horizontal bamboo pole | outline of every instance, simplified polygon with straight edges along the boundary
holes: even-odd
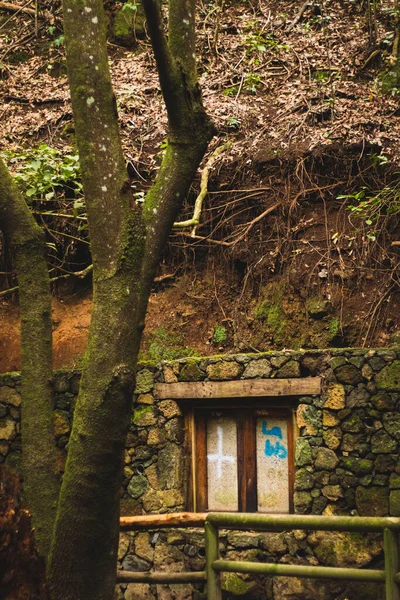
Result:
[[[259,563],[240,561],[231,561],[217,560],[213,562],[212,567],[216,572],[234,572],[241,573],[266,574],[276,576],[302,577],[319,578],[326,578],[340,580],[347,580],[377,582],[381,582],[385,581],[385,572],[381,570],[366,570],[350,568],[342,568],[296,565],[292,565],[268,563]]]
[[[182,512],[178,513],[158,514],[141,515],[120,518],[120,530],[123,531],[145,530],[159,528],[175,527],[179,528],[190,527],[204,527],[205,520],[207,516],[207,513],[201,513]]]
[[[209,513],[206,520],[218,527],[229,529],[248,529],[270,531],[284,531],[294,529],[323,531],[321,530],[349,532],[383,532],[384,528],[394,531],[400,531],[400,518],[392,517],[332,517],[308,515],[275,515],[256,513]]]
[[[206,575],[204,571],[194,572],[179,572],[175,573],[169,572],[139,572],[121,571],[121,570],[117,572],[117,583],[155,583],[159,584],[164,583],[193,583],[206,581]]]
[[[400,572],[396,574],[395,574],[393,578],[393,581],[398,584],[400,584]]]

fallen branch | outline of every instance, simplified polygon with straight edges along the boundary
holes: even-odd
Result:
[[[28,9],[26,5],[22,6],[0,1],[0,10],[3,10],[7,12],[16,13],[22,12],[25,13],[35,16],[37,12],[33,9],[29,8]],[[28,4],[30,3],[29,1]]]
[[[207,187],[208,185],[209,175],[211,168],[220,154],[224,151],[232,146],[232,142],[229,142],[217,148],[210,157],[205,166],[202,172],[200,190],[200,192],[196,199],[193,215],[191,219],[174,223],[172,227],[181,228],[193,226],[192,237],[194,237],[196,228],[200,221],[201,212],[204,199],[206,196],[208,191]]]

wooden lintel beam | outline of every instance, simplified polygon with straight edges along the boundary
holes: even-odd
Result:
[[[217,381],[195,382],[188,382],[164,384],[159,383],[155,385],[155,394],[158,399],[199,399],[222,398],[253,397],[269,397],[290,396],[319,395],[321,392],[321,377],[311,377],[309,378],[273,379],[261,379],[215,382]]]

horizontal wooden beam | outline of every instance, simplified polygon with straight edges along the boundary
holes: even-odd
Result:
[[[199,399],[222,398],[253,397],[271,397],[288,396],[319,395],[321,392],[321,377],[311,377],[309,378],[273,379],[260,379],[214,382],[216,381],[192,382],[188,382],[164,384],[159,383],[155,385],[155,393],[157,398],[162,399]]]
[[[268,563],[260,563],[240,561],[231,561],[217,560],[212,563],[212,568],[218,572],[229,572],[277,575],[293,577],[326,578],[337,580],[353,580],[358,581],[381,582],[385,581],[385,572],[381,570],[345,568],[280,564]]]
[[[251,513],[210,512],[207,516],[207,522],[211,522],[215,527],[226,529],[244,529],[268,531],[287,531],[291,530],[322,531],[359,532],[381,532],[385,529],[400,532],[400,517],[362,517],[342,516],[298,515]]]
[[[132,531],[154,529],[172,527],[182,528],[187,527],[204,527],[205,520],[207,516],[207,513],[178,512],[180,513],[155,514],[121,517],[120,520],[120,531]]]
[[[117,583],[154,583],[158,584],[165,583],[193,583],[206,581],[206,576],[204,571],[195,572],[176,572],[178,573],[170,572],[135,572],[118,570],[117,573]]]

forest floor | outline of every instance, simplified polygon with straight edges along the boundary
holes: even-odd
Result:
[[[397,19],[393,2],[384,0],[368,20],[366,4],[355,2],[311,1],[303,6],[289,1],[263,0],[251,3],[198,3],[198,64],[205,105],[218,129],[205,162],[216,148],[229,141],[232,145],[216,160],[209,176],[209,193],[194,238],[189,230],[174,230],[150,302],[142,353],[144,358],[171,358],[184,354],[337,346],[374,346],[400,342],[399,248],[400,92],[400,70],[396,61]],[[0,148],[13,172],[23,174],[24,165],[41,172],[37,161],[51,148],[54,157],[73,157],[76,151],[59,13],[53,2],[54,18],[40,20],[37,38],[31,15],[0,13]],[[53,316],[56,367],[77,365],[85,346],[91,310],[90,280],[68,275],[91,264],[79,192],[70,193],[71,181],[55,185],[55,197],[45,198],[43,179],[29,199],[46,231],[52,276],[63,277],[54,283]],[[121,133],[134,193],[140,196],[148,189],[158,169],[166,137],[166,117],[151,49],[145,37],[129,50],[110,36],[109,55],[121,126]],[[9,257],[0,242],[0,372],[20,368],[17,295],[6,292],[16,285]],[[200,183],[196,180],[182,212],[182,219],[189,218]]]

